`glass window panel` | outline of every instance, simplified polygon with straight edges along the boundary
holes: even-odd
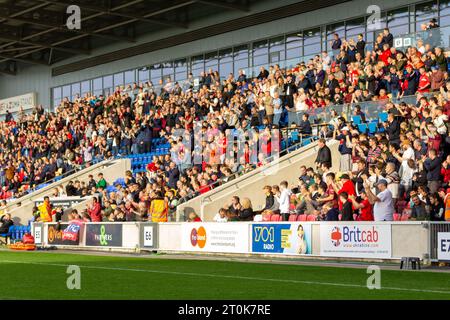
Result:
[[[450,15],[450,0],[441,0],[439,1],[440,5],[440,15],[441,19],[440,24],[442,26],[447,26],[442,19],[444,17]],[[447,18],[446,20],[448,20]]]
[[[225,63],[221,63],[219,66],[219,72],[221,79],[223,79],[228,78],[228,77],[230,73],[233,73],[233,63],[231,62],[227,62]]]
[[[387,17],[386,19],[388,27],[390,28],[394,26],[409,24],[409,11],[407,6],[406,8],[402,8],[390,11],[387,12]]]
[[[123,79],[124,74],[121,72],[122,73],[118,73],[114,74],[114,86],[122,86],[124,83],[124,77]]]
[[[421,30],[421,25],[423,24],[427,24],[432,18],[436,18],[437,20],[438,16],[437,9],[438,9],[436,1],[431,1],[424,3],[415,5],[416,28],[417,31]]]
[[[97,90],[102,89],[102,78],[97,78],[93,80],[93,90]]]
[[[283,54],[280,52],[271,52],[269,55],[269,62],[272,63],[277,63],[284,59],[284,51]]]
[[[304,54],[305,56],[315,54],[319,54],[321,51],[321,45],[322,44],[318,43],[316,44],[315,44],[307,46],[304,47]]]
[[[370,31],[371,32],[367,32],[366,37],[366,43],[373,43],[375,41],[375,37],[374,32]]]
[[[156,86],[161,79],[162,77],[162,69],[160,64],[156,64],[150,67],[150,74],[151,80],[155,86]]]
[[[327,42],[334,40],[334,34],[337,33],[341,39],[343,39],[345,35],[345,26],[344,22],[342,22],[340,23],[334,24],[326,26],[327,34]]]
[[[179,81],[186,80],[187,78],[187,73],[185,72],[181,72],[183,73],[176,73],[175,76],[175,81]]]
[[[271,62],[278,62],[282,60],[285,60],[285,44],[284,37],[278,37],[273,39],[269,40],[269,50],[270,58],[269,58]],[[278,56],[278,60],[277,58],[276,61],[273,61],[273,57],[275,57]]]
[[[169,77],[172,79],[173,79],[174,70],[173,63],[171,62],[165,62],[167,63],[163,63],[163,67],[162,72],[163,78],[166,79]]]
[[[70,85],[67,85],[62,87],[62,98],[68,97],[69,99],[71,95],[71,89]]]
[[[108,88],[114,87],[113,86],[113,76],[111,75],[107,75],[109,76],[104,76],[103,79],[103,87]]]
[[[285,44],[284,37],[276,37],[278,38],[270,39],[269,44],[269,51],[272,52],[276,52],[281,51],[285,49]]]
[[[320,34],[320,28],[316,28],[314,29],[306,30],[303,32],[304,42],[304,46],[317,43],[320,43],[321,39]]]
[[[443,16],[440,17],[440,26],[442,27],[446,27],[450,25],[450,13],[449,15]]]
[[[205,56],[202,55],[198,56],[192,57],[191,62],[192,69],[204,69],[204,57]]]
[[[187,61],[186,59],[182,59],[174,62],[175,72],[175,80],[178,81],[184,80],[187,79]]]
[[[234,63],[234,74],[236,75],[240,74],[238,73],[239,69],[243,69],[245,72],[245,74],[249,75],[249,72],[248,67],[249,67],[248,63],[248,59],[244,59],[240,60],[235,60]]]
[[[53,106],[56,107],[60,104],[61,100],[61,98],[57,98],[59,99],[54,99],[53,102]]]
[[[267,40],[262,41],[256,42],[253,45],[253,56],[269,55],[268,54],[268,44]]]
[[[186,59],[182,59],[174,62],[175,71],[176,73],[183,72],[187,72],[187,61]]]
[[[71,90],[72,96],[77,95],[75,94],[80,94],[81,90],[80,89],[80,83],[78,82],[79,83],[75,83],[71,85]]]
[[[409,33],[409,23],[408,25],[404,25],[400,26],[392,27],[389,28],[390,32],[392,33],[394,37],[397,36],[407,34]]]
[[[205,54],[205,69],[213,68],[217,69],[218,61],[218,53],[219,52],[215,51],[213,52],[212,52]]]
[[[227,62],[232,62],[233,60],[233,49],[231,48],[227,48],[229,49],[220,50],[219,53],[219,64],[221,64]]]
[[[288,49],[301,47],[302,45],[303,38],[302,38],[301,34],[292,34],[286,36],[286,48]]]
[[[147,67],[143,67],[143,68],[138,69],[138,81],[140,82],[144,82],[149,80],[149,75],[150,77],[149,70]]]
[[[61,98],[61,87],[55,87],[57,88],[53,88],[53,98]]]
[[[106,96],[111,95],[114,91],[114,89],[112,88],[104,88],[103,90],[103,94]]]
[[[268,64],[268,56],[266,53],[265,55],[255,56],[253,58],[253,66],[257,66],[265,64]]]
[[[87,81],[83,81],[81,84],[81,92],[84,96],[84,94],[90,92],[90,82],[89,80]]]
[[[237,60],[248,59],[249,55],[249,52],[248,45],[243,45],[245,46],[241,46],[235,47],[233,48],[234,56],[234,60]]]
[[[301,46],[300,48],[298,48],[288,49],[286,52],[286,59],[291,59],[301,57],[303,54]]]
[[[125,71],[124,75],[125,79],[125,85],[132,84],[135,82],[135,71],[133,70],[128,70],[130,71]]]

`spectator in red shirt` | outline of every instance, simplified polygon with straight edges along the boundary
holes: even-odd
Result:
[[[101,206],[97,198],[98,197],[93,197],[92,200],[91,204],[89,205],[87,210],[92,222],[102,222],[101,207]]]
[[[429,78],[426,72],[424,67],[421,67],[419,70],[420,75],[418,88],[417,91],[421,93],[429,92],[430,91],[431,83]]]
[[[443,176],[443,180],[445,184],[450,185],[450,155],[448,155],[445,161],[442,163],[441,174]]]
[[[361,201],[359,202],[358,203],[353,195],[349,197],[351,199],[353,206],[356,210],[359,210],[359,214],[356,220],[359,221],[374,221],[373,212],[373,207],[370,203],[366,193],[363,189],[360,193]]]
[[[338,191],[338,187],[335,183],[333,186],[335,191],[339,195],[344,192],[350,197],[355,195],[355,188],[353,183],[348,174],[343,174],[340,178],[342,185],[340,189]],[[343,203],[342,203],[340,198],[338,198],[338,203],[340,212],[342,209]]]
[[[202,222],[201,218],[194,212],[189,213],[188,222]]]

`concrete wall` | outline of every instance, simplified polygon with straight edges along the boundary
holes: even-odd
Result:
[[[318,147],[316,142],[280,158],[278,162],[274,162],[244,175],[224,185],[220,186],[181,205],[177,209],[177,221],[181,221],[183,215],[187,216],[189,212],[193,211],[200,215],[203,221],[212,221],[214,216],[225,204],[229,204],[233,195],[238,195],[241,199],[246,197],[250,198],[254,210],[259,210],[264,206],[265,198],[262,192],[262,188],[266,185],[271,185],[278,184],[284,180],[288,181],[289,185],[298,185],[298,174],[300,166],[315,167],[314,162],[317,156]],[[339,154],[337,151],[338,145],[338,141],[331,141],[327,143],[331,150],[333,166],[332,170],[337,171],[339,168]]]
[[[117,178],[123,177],[126,171],[131,169],[131,163],[130,159],[117,159],[119,160],[105,161],[84,169],[48,186],[7,204],[6,210],[12,215],[15,224],[27,224],[28,220],[32,217],[32,210],[34,206],[34,200],[40,199],[46,196],[50,196],[55,187],[61,186],[65,187],[68,182],[78,180],[87,182],[90,174],[94,175],[95,180],[98,173],[102,172],[106,181],[110,183],[114,182]],[[82,204],[78,204],[75,208],[80,208]]]
[[[57,86],[94,78],[101,75],[105,75],[179,58],[246,43],[259,39],[275,36],[285,33],[295,32],[301,29],[337,22],[345,19],[367,15],[366,10],[369,5],[376,4],[383,10],[391,9],[423,1],[411,0],[377,0],[375,4],[370,0],[356,0],[349,2],[303,14],[265,23],[240,30],[226,33],[185,44],[105,64],[56,77],[51,77],[51,68],[44,66],[34,66],[19,64],[18,76],[0,75],[0,99],[6,98],[30,92],[37,92],[38,103],[48,106],[50,105],[50,88]],[[253,4],[250,12],[224,11],[219,14],[193,22],[187,30],[169,29],[160,32],[139,37],[135,44],[123,43],[113,43],[108,46],[94,50],[91,55],[92,56],[144,43],[226,21],[248,15],[297,2],[293,0],[278,0],[276,1],[263,1]],[[54,65],[57,66],[84,59],[87,56],[77,56]]]

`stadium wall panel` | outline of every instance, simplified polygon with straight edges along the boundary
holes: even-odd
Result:
[[[52,68],[45,66],[34,66],[19,64],[18,76],[1,75],[0,79],[0,99],[11,97],[30,92],[37,92],[38,103],[50,107],[50,88],[63,85],[95,78],[100,76],[150,65],[156,63],[164,62],[170,59],[176,59],[245,43],[286,33],[295,32],[301,29],[327,24],[354,17],[365,15],[367,7],[373,3],[369,0],[359,0],[342,3],[338,5],[317,10],[312,13],[298,14],[277,20],[247,27],[240,30],[231,31],[163,49],[141,54],[131,57],[91,67],[59,76],[52,76]],[[188,32],[213,24],[221,23],[231,19],[244,18],[248,15],[260,13],[276,6],[291,5],[294,1],[283,0],[274,2],[270,8],[264,3],[247,13],[225,12],[211,18],[192,23]],[[163,38],[171,37],[183,33],[176,29],[168,29],[168,30],[138,38],[135,45],[137,46]],[[130,43],[113,43],[109,46],[93,50],[92,55],[94,59],[101,60],[98,56],[124,49],[130,50]],[[382,10],[398,7],[421,1],[398,0],[394,2],[387,0],[379,0],[376,4],[380,6]],[[54,65],[55,68],[66,64],[84,60],[86,56],[77,56]]]

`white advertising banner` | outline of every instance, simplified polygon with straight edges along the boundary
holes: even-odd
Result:
[[[438,236],[437,249],[438,260],[446,261],[450,261],[450,232],[438,232]]]
[[[181,246],[182,250],[191,251],[229,253],[249,253],[249,225],[246,223],[186,223],[182,225],[182,233]]]
[[[36,104],[36,93],[32,92],[18,96],[8,98],[0,100],[0,115],[6,114],[7,109],[11,113],[15,113],[19,112],[21,108],[25,111],[32,109]]]
[[[153,226],[145,226],[144,229],[144,247],[152,247],[154,246],[153,239]]]
[[[391,233],[391,224],[320,224],[320,256],[364,258],[392,258]]]

